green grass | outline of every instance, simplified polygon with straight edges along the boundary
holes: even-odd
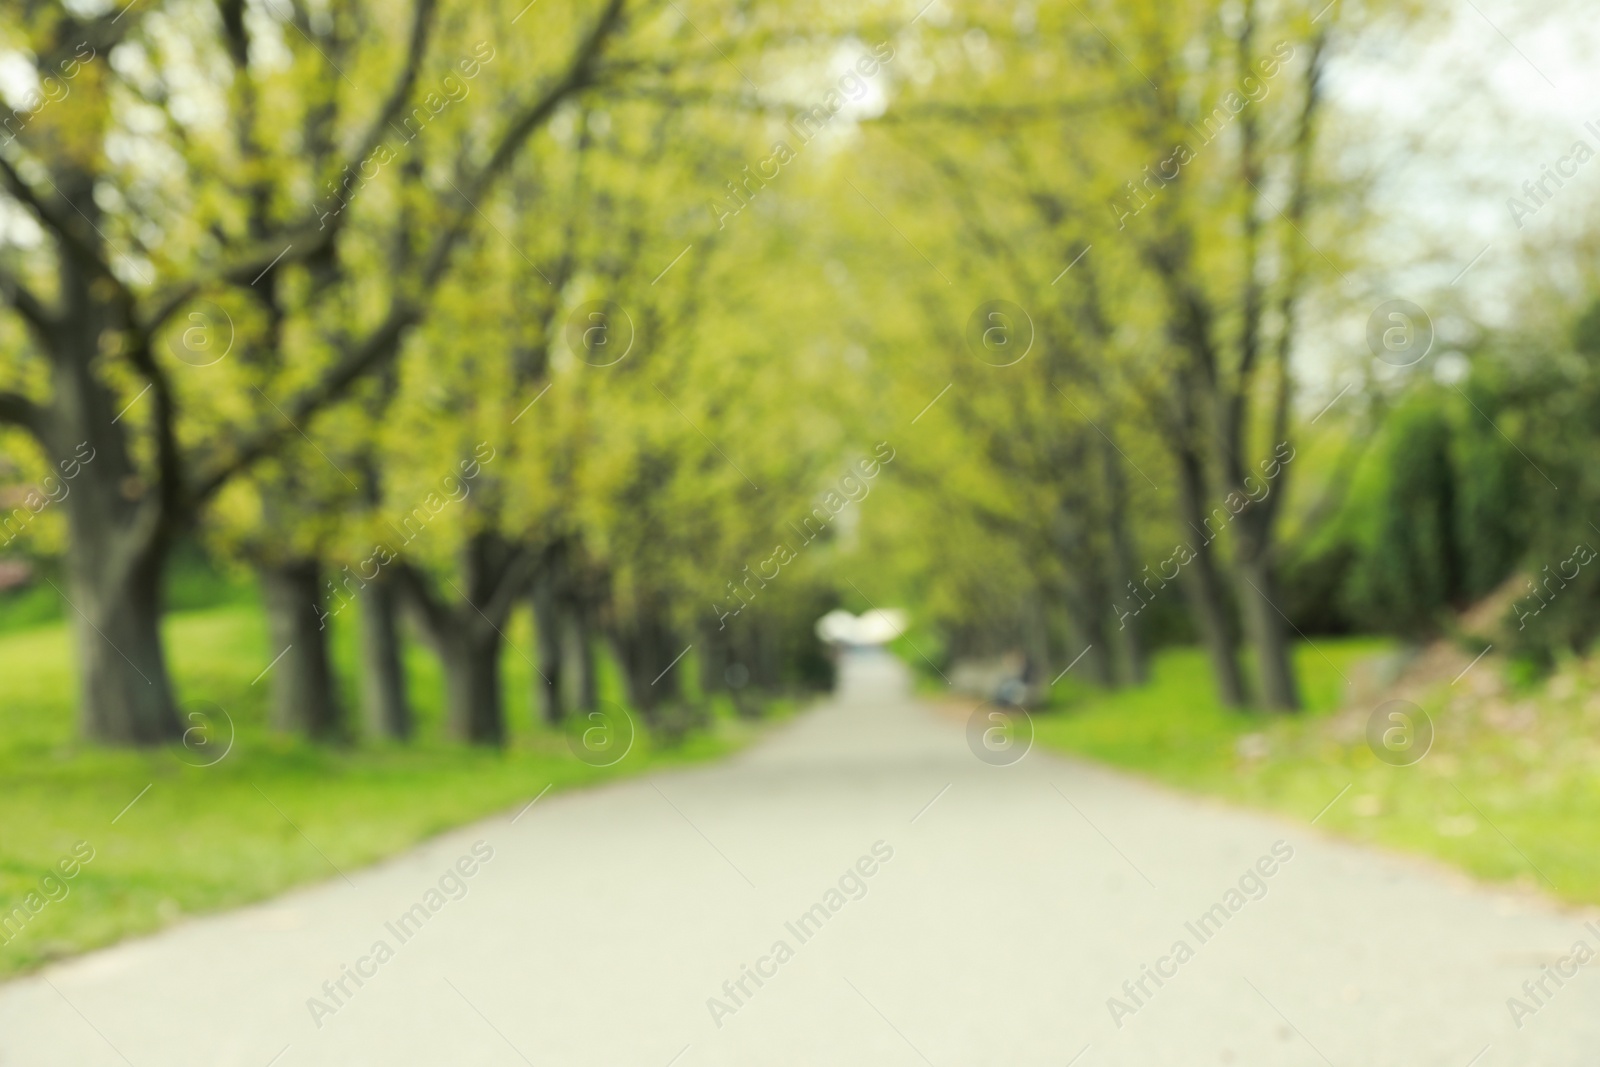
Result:
[[[507,650],[503,660],[512,740],[504,751],[474,750],[440,741],[442,687],[436,662],[418,649],[408,664],[420,724],[416,744],[318,747],[273,735],[264,727],[267,682],[251,683],[271,659],[262,616],[246,603],[172,615],[167,627],[168,649],[186,710],[208,701],[226,710],[235,731],[231,752],[212,767],[190,766],[203,758],[181,746],[145,752],[96,749],[76,739],[71,650],[61,623],[0,635],[0,918],[19,905],[81,840],[95,856],[68,885],[69,896],[46,904],[16,938],[0,946],[0,977],[170,923],[180,916],[231,907],[354,870],[454,826],[521,804],[552,784],[558,791],[669,764],[717,757],[745,743],[758,729],[719,707],[711,728],[670,749],[659,749],[642,733],[629,756],[613,768],[595,769],[571,756],[563,734],[534,726],[531,668],[518,652]],[[334,650],[353,711],[354,621],[342,618],[335,624]],[[602,676],[602,695],[615,698],[621,688],[614,669]],[[523,621],[508,636],[521,650],[532,648]]]
[[[1139,772],[1181,788],[1275,811],[1308,822],[1323,812],[1318,827],[1356,840],[1435,857],[1487,880],[1535,887],[1573,903],[1600,903],[1600,695],[1600,665],[1570,664],[1540,691],[1519,694],[1502,679],[1503,665],[1487,657],[1457,686],[1445,679],[1425,686],[1412,697],[1431,717],[1436,735],[1429,754],[1410,767],[1394,767],[1378,760],[1365,741],[1366,720],[1388,695],[1380,692],[1339,707],[1345,676],[1360,680],[1386,645],[1370,639],[1321,640],[1296,652],[1309,710],[1294,717],[1228,712],[1218,706],[1203,655],[1195,649],[1171,649],[1157,658],[1149,686],[1104,694],[1081,688],[1067,693],[1061,708],[1034,716],[1037,742]]]

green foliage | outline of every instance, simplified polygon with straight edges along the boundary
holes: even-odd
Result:
[[[1453,535],[1460,554],[1460,598],[1470,601],[1489,594],[1510,574],[1526,550],[1529,533],[1527,505],[1531,495],[1531,472],[1513,447],[1480,418],[1466,423],[1472,430],[1456,434],[1452,456],[1458,484]]]
[[[1347,506],[1345,521],[1357,544],[1337,540],[1321,564],[1330,573],[1345,565],[1349,611],[1367,627],[1408,636],[1427,636],[1438,632],[1450,611],[1459,610],[1495,589],[1511,572],[1526,548],[1529,489],[1522,458],[1480,413],[1490,399],[1479,394],[1474,404],[1434,388],[1416,394],[1389,417],[1376,451],[1372,468]],[[1337,580],[1324,579],[1324,589],[1337,593]]]
[[[1450,457],[1451,428],[1445,413],[1430,403],[1404,410],[1395,416],[1382,460],[1387,477],[1376,503],[1373,535],[1367,550],[1361,592],[1372,618],[1386,620],[1394,631],[1404,633],[1424,632],[1437,623],[1439,613],[1451,603],[1461,586],[1456,516],[1457,483]]]
[[[241,29],[201,9],[133,10],[71,93],[11,149],[42,172],[80,162],[94,180],[107,248],[148,268],[150,280],[121,280],[142,308],[188,277],[200,281],[155,338],[154,371],[108,337],[95,368],[127,439],[133,471],[116,492],[177,499],[260,438],[260,457],[200,503],[197,536],[229,574],[307,557],[338,577],[369,567],[378,550],[466,619],[501,590],[464,581],[463,550],[485,538],[565,576],[615,645],[641,648],[642,678],[711,631],[770,688],[819,684],[827,674],[809,622],[835,603],[911,605],[940,659],[1024,647],[1034,662],[1064,664],[1090,645],[1120,653],[1195,637],[1186,590],[1152,573],[1238,492],[1261,457],[1313,435],[1296,391],[1310,324],[1342,318],[1378,207],[1342,158],[1352,117],[1322,75],[1375,29],[1388,34],[1429,5],[1393,1],[1315,11],[1262,3],[1055,2],[1018,9],[957,2],[904,19],[870,3],[699,4],[694,12],[629,2],[582,77],[535,112],[607,5],[440,4],[410,83],[403,82],[411,3],[365,0],[294,21],[296,5],[255,13]],[[1287,532],[1338,464],[1309,458],[1215,539],[1218,618],[1232,617],[1245,562],[1291,560],[1288,616],[1324,630],[1364,625],[1417,633],[1502,580],[1527,543],[1523,470],[1472,412],[1431,395],[1404,404],[1350,510],[1306,532],[1320,548],[1300,558]],[[19,314],[0,321],[0,392],[46,401],[54,379]],[[771,575],[780,545],[880,443],[898,458]],[[53,297],[56,236],[40,214],[41,239],[0,249],[5,275]],[[253,278],[217,272],[230,255],[304,223],[331,244],[304,243]],[[219,363],[191,366],[180,344],[202,299],[228,319],[233,348]],[[0,21],[36,64],[48,61],[71,11]],[[377,124],[382,165],[343,172],[390,84],[407,85],[398,123]],[[577,341],[601,301],[615,347],[593,352]],[[65,522],[42,518],[29,550],[59,558]],[[396,320],[392,350],[328,385]],[[39,479],[38,450],[6,429],[23,456],[4,477]],[[177,605],[204,602],[182,561],[171,578]],[[985,348],[998,320],[975,312],[1007,300],[1004,352]],[[171,385],[171,426],[143,391],[157,380]],[[526,143],[503,140],[518,115],[530,116]],[[137,132],[147,153],[110,150]],[[181,463],[163,465],[167,428]]]
[[[1501,516],[1479,515],[1488,528],[1511,524],[1521,531],[1520,575],[1502,625],[1515,652],[1540,671],[1547,670],[1563,656],[1590,651],[1600,631],[1600,569],[1592,561],[1600,551],[1600,533],[1594,525],[1600,512],[1600,474],[1592,461],[1600,440],[1600,350],[1597,346],[1600,299],[1591,297],[1581,302],[1572,300],[1486,336],[1474,375],[1473,399],[1514,439],[1518,453],[1505,479],[1521,483],[1522,489]]]

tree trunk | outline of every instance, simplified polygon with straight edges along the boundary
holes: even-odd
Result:
[[[485,531],[471,536],[459,552],[461,586],[449,583],[466,597],[465,603],[436,596],[426,575],[401,561],[395,571],[424,634],[441,661],[446,680],[447,730],[454,739],[473,744],[502,745],[506,736],[500,675],[501,630],[514,604],[521,600],[533,554],[509,543],[495,533]]]
[[[1022,608],[1022,632],[1025,657],[1024,681],[1031,690],[1044,691],[1055,676],[1051,660],[1051,644],[1047,611],[1044,606],[1047,598],[1042,588],[1029,596]]]
[[[1223,584],[1216,571],[1213,557],[1208,553],[1199,554],[1190,567],[1191,574],[1184,586],[1192,617],[1211,664],[1218,697],[1225,707],[1242,708],[1246,703],[1244,683],[1238,659],[1238,643],[1225,600]]]
[[[1116,650],[1116,668],[1119,679],[1129,686],[1141,686],[1148,680],[1148,656],[1137,620],[1130,617],[1127,625],[1116,632],[1115,642]]]
[[[407,741],[414,732],[414,718],[408,699],[398,615],[398,591],[388,575],[379,575],[360,590],[362,708],[366,729],[370,736],[388,740]]]
[[[1094,685],[1107,688],[1116,686],[1111,645],[1106,627],[1106,613],[1114,610],[1114,598],[1106,586],[1107,566],[1100,546],[1088,527],[1092,504],[1082,497],[1064,501],[1055,516],[1051,543],[1067,577],[1061,587],[1061,597],[1066,613],[1071,640],[1066,653],[1068,664],[1082,656],[1077,669]],[[1047,687],[1055,675],[1045,681]]]
[[[1121,458],[1110,440],[1105,440],[1101,449],[1108,494],[1108,513],[1112,561],[1115,573],[1112,588],[1119,590],[1125,589],[1136,577],[1136,549],[1129,522],[1126,481],[1121,465]],[[1122,679],[1131,685],[1143,685],[1148,677],[1147,657],[1137,616],[1130,616],[1118,633],[1119,668]]]
[[[1115,684],[1110,645],[1103,621],[1103,613],[1089,605],[1094,593],[1083,595],[1069,590],[1064,597],[1068,627],[1077,650],[1072,652],[1068,662],[1081,655],[1081,661],[1075,669],[1092,684],[1104,688],[1112,688]],[[1053,677],[1044,679],[1045,686],[1051,685]]]
[[[533,682],[535,689],[535,706],[540,709],[544,721],[551,725],[558,725],[564,717],[562,622],[556,587],[557,578],[548,568],[534,581],[530,597],[534,618],[537,670]]]
[[[1240,561],[1238,568],[1240,576],[1239,596],[1243,621],[1257,662],[1260,703],[1269,710],[1289,712],[1298,710],[1302,707],[1292,660],[1292,648],[1288,636],[1288,624],[1275,605],[1280,602],[1275,570],[1266,560]]]
[[[568,625],[563,632],[564,678],[570,685],[570,708],[580,713],[593,710],[597,707],[598,691],[594,642],[593,609],[585,602],[575,599],[569,605]]]
[[[106,744],[151,745],[178,738],[181,733],[160,633],[165,555],[159,548],[119,564],[119,531],[74,522],[67,560],[79,660],[81,729],[87,738]]]
[[[335,739],[342,733],[343,723],[327,646],[326,613],[322,610],[321,568],[315,559],[298,559],[280,563],[265,564],[258,567],[271,644],[269,655],[277,658],[270,669],[270,721],[274,729],[319,740]]]
[[[166,558],[176,531],[157,491],[140,482],[112,396],[95,372],[102,329],[114,329],[117,319],[91,296],[92,266],[65,250],[60,265],[63,317],[51,339],[53,402],[32,429],[52,462],[68,524],[67,577],[77,636],[81,728],[89,740],[118,745],[151,745],[177,738],[182,734],[161,635]],[[92,204],[92,184],[86,179],[79,183],[62,183],[68,195]]]
[[[1198,458],[1186,452],[1179,457],[1179,510],[1191,537],[1188,543],[1195,557],[1185,566],[1188,573],[1184,586],[1192,618],[1210,660],[1219,701],[1226,707],[1239,708],[1246,704],[1244,685],[1238,659],[1238,641],[1230,615],[1211,537],[1207,533],[1203,504],[1204,481]]]
[[[614,641],[619,661],[623,666],[631,703],[651,725],[656,724],[660,707],[676,700],[680,692],[678,673],[679,665],[672,662],[681,647],[667,651],[676,642],[654,612],[641,608],[637,617],[619,628]]]
[[[731,660],[727,631],[718,629],[708,620],[699,627],[700,635],[697,640],[700,690],[707,698],[728,691],[727,674]]]
[[[744,625],[729,628],[720,634],[724,648],[722,673],[728,693],[739,716],[747,718],[758,718],[762,712],[762,702],[752,666],[755,660],[753,629],[757,617],[752,615]]]
[[[480,621],[477,625],[470,622],[452,628],[438,644],[446,685],[448,731],[454,739],[473,744],[501,746],[505,740],[500,671],[501,635]]]
[[[754,637],[755,676],[759,688],[765,693],[771,694],[781,692],[783,688],[783,665],[781,659],[781,648],[777,620],[768,615],[757,615],[752,621],[751,629]]]

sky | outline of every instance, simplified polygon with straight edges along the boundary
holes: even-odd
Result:
[[[1452,282],[1470,263],[1475,265],[1456,283],[1468,289],[1474,305],[1485,312],[1504,312],[1509,271],[1517,269],[1517,249],[1523,238],[1539,236],[1544,227],[1571,226],[1600,191],[1600,158],[1585,166],[1519,229],[1506,202],[1514,196],[1525,200],[1522,183],[1540,178],[1542,165],[1554,165],[1581,138],[1600,154],[1600,133],[1585,130],[1585,122],[1600,124],[1600,26],[1593,6],[1549,0],[1533,4],[1502,0],[1461,0],[1446,21],[1406,35],[1377,35],[1337,74],[1336,98],[1369,118],[1374,136],[1369,148],[1387,175],[1378,206],[1398,224],[1391,238],[1398,275],[1420,291]],[[1429,253],[1416,263],[1409,254],[1418,248]]]
[[[1334,296],[1302,342],[1297,359],[1302,377],[1301,405],[1316,410],[1370,368],[1383,380],[1427,372],[1448,383],[1465,375],[1466,363],[1451,347],[1471,334],[1473,322],[1495,324],[1508,321],[1528,283],[1528,268],[1553,238],[1573,231],[1600,202],[1600,31],[1593,0],[1458,0],[1421,25],[1370,31],[1329,70],[1328,96],[1340,115],[1343,158],[1352,169],[1376,177],[1368,203],[1373,216],[1369,260]],[[1369,311],[1385,301],[1409,300],[1427,311],[1437,335],[1430,358],[1414,367],[1390,368],[1373,361],[1366,341]],[[1597,154],[1541,206],[1530,203],[1522,187],[1569,154],[1581,137]],[[1507,202],[1514,196],[1538,210],[1517,220]]]

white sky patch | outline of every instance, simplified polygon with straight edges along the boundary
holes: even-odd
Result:
[[[888,77],[893,67],[893,59],[886,65],[876,59],[869,45],[853,40],[836,50],[829,63],[830,79],[822,89],[824,95],[828,89],[837,88],[846,93],[845,104],[835,119],[854,123],[875,118],[883,114],[889,104]],[[858,65],[864,58],[877,66],[877,72],[870,76],[861,76]],[[858,81],[865,86],[854,98],[847,93]]]
[[[44,236],[43,232],[37,222],[27,210],[14,202],[7,200],[0,202],[0,246],[10,246],[31,250],[41,246]]]
[[[284,26],[293,10],[286,0],[256,0],[247,8],[253,53],[252,60],[266,69],[277,71],[291,69],[293,62],[293,54],[286,39]]]
[[[1419,292],[1446,287],[1487,246],[1494,246],[1458,283],[1483,312],[1505,310],[1503,299],[1520,265],[1514,253],[1523,240],[1506,202],[1512,196],[1526,199],[1521,186],[1565,155],[1580,138],[1600,153],[1600,139],[1583,127],[1588,120],[1600,124],[1600,24],[1576,6],[1476,0],[1482,15],[1469,4],[1454,10],[1444,27],[1423,38],[1382,42],[1342,65],[1332,85],[1334,101],[1365,116],[1375,133],[1368,147],[1386,175],[1376,207],[1386,217],[1377,241],[1395,253],[1383,265]],[[1600,193],[1600,165],[1584,166],[1524,228],[1576,221]]]
[[[108,13],[114,9],[115,5],[114,0],[63,0],[63,5],[69,12],[81,18],[94,18]]]
[[[1384,299],[1408,298],[1430,311],[1437,336],[1432,363],[1466,337],[1464,314],[1492,324],[1506,320],[1528,275],[1529,251],[1543,236],[1573,229],[1600,200],[1600,158],[1586,164],[1519,230],[1506,202],[1553,165],[1582,138],[1600,155],[1600,138],[1583,127],[1586,121],[1600,122],[1600,25],[1582,4],[1554,0],[1473,0],[1406,34],[1370,32],[1355,52],[1341,57],[1329,70],[1329,102],[1338,119],[1330,131],[1351,166],[1378,176],[1365,207],[1374,216],[1365,263],[1349,285],[1334,279],[1329,305],[1308,311],[1296,362],[1306,388],[1302,403],[1314,411],[1352,380],[1352,367],[1374,364],[1365,339],[1365,314]],[[1463,372],[1458,358],[1429,371],[1447,382]],[[1378,365],[1379,379],[1394,377]]]
[[[8,50],[0,53],[0,95],[10,109],[20,109],[29,95],[39,89],[40,82],[31,56],[19,50]]]
[[[872,45],[855,39],[841,43],[824,61],[793,69],[772,79],[770,99],[787,107],[828,109],[824,101],[834,92],[844,101],[819,138],[824,144],[853,136],[859,123],[883,114],[890,102],[890,75],[899,58],[898,52],[886,65],[873,55]],[[858,66],[864,59],[877,68],[871,76],[861,74]]]

